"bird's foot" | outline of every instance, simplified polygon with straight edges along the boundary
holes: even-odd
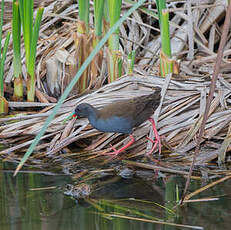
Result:
[[[106,153],[103,155],[112,155],[114,157],[121,153],[122,152],[134,143],[135,139],[131,134],[130,137],[130,141],[125,145],[119,149],[117,150],[114,146],[110,145],[112,150],[115,152]]]
[[[153,140],[148,137],[146,137],[147,139],[153,143],[153,147],[152,148],[147,154],[148,156],[152,154],[153,152],[157,147],[158,144],[159,150],[159,157],[161,153],[161,140],[156,128],[154,120],[151,118],[149,118],[150,123],[151,122],[153,130],[155,136],[155,140]]]
[[[154,151],[157,147],[158,145],[159,153],[160,156],[161,152],[161,139],[159,135],[155,137],[157,139],[153,140],[147,136],[146,138],[153,143],[153,145],[151,149],[148,153],[145,154],[148,156],[150,156]]]
[[[119,148],[118,151],[115,147],[110,144],[110,148],[114,151],[112,152],[107,152],[102,154],[105,155],[116,157],[114,156],[116,156],[121,152]]]

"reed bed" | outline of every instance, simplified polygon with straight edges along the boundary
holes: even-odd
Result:
[[[61,122],[72,112],[77,104],[83,102],[89,103],[99,108],[109,103],[114,103],[119,100],[137,96],[141,94],[147,94],[151,91],[153,86],[158,86],[162,87],[167,82],[163,78],[151,76],[129,76],[120,79],[103,87],[96,91],[78,98],[71,98],[65,101],[61,108],[47,130],[46,134],[42,138],[37,148],[37,154],[32,157],[33,161],[43,160],[43,157],[59,156],[61,149],[67,149],[70,144],[75,143],[75,147],[88,146],[84,149],[84,153],[74,153],[68,149],[69,155],[61,154],[63,157],[86,154],[85,159],[98,157],[107,159],[108,157],[102,154],[110,150],[110,143],[112,143],[117,147],[128,141],[128,137],[122,135],[110,133],[106,134],[98,132],[89,125],[87,119],[70,120],[66,125]],[[162,157],[177,162],[186,166],[190,163],[192,156],[190,152],[195,146],[195,135],[200,126],[201,116],[205,107],[205,96],[208,92],[209,81],[203,81],[202,83],[200,78],[193,77],[193,79],[188,79],[183,81],[171,80],[161,110],[158,120],[158,129],[163,141],[163,145]],[[197,164],[202,165],[206,164],[217,158],[228,129],[231,118],[231,109],[227,108],[231,102],[230,97],[229,78],[219,77],[220,83],[212,104],[210,115],[206,125],[204,141],[205,150],[201,152],[197,159]],[[1,156],[7,159],[18,159],[22,156],[18,156],[14,153],[20,152],[24,152],[32,141],[34,137],[39,131],[54,105],[54,104],[43,105],[44,109],[37,113],[20,115],[6,118],[1,118],[0,137],[5,144],[13,146],[0,152]],[[147,121],[135,130],[136,144],[130,147],[126,154],[120,154],[126,159],[137,157],[146,153],[147,141],[145,137],[149,134],[150,126]],[[84,140],[89,140],[93,141],[89,144],[84,144]],[[15,107],[21,102],[14,102]],[[36,107],[40,104],[34,104]]]

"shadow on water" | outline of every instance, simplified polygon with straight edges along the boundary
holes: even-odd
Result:
[[[180,208],[175,208],[176,192],[176,184],[181,192],[185,182],[183,177],[171,176],[165,179],[165,183],[159,180],[142,180],[138,178],[128,179],[124,179],[118,176],[104,178],[105,182],[104,186],[99,186],[88,198],[76,200],[69,196],[64,195],[66,185],[72,183],[69,176],[38,172],[34,173],[20,172],[17,177],[13,178],[13,172],[7,163],[0,163],[0,173],[1,177],[0,184],[0,230],[17,229],[34,229],[32,230],[43,229],[56,230],[63,229],[67,230],[78,229],[90,230],[95,229],[137,230],[144,229],[189,229],[183,227],[175,226],[171,226],[145,222],[145,220],[160,221],[168,221],[174,223],[195,226],[200,226],[205,229],[222,230],[230,229],[231,219],[231,195],[230,193],[231,181],[227,181],[211,189],[206,191],[195,198],[212,197],[219,197],[219,201],[190,203]],[[191,190],[193,191],[201,186],[199,182],[193,180]]]

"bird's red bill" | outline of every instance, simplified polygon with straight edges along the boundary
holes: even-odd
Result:
[[[73,119],[74,118],[78,116],[75,114],[72,115]]]

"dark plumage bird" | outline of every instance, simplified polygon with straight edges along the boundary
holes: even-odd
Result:
[[[160,139],[155,126],[154,119],[150,118],[159,105],[161,96],[160,93],[161,89],[158,87],[156,87],[154,92],[151,94],[117,102],[106,106],[99,110],[95,108],[91,105],[87,103],[83,103],[78,105],[75,109],[73,116],[82,117],[86,117],[89,121],[92,126],[98,130],[104,132],[112,132],[117,133],[130,134],[131,139],[129,143],[118,150],[113,148],[114,152],[111,154],[118,154],[124,150],[132,144],[135,140],[131,134],[133,130],[133,128],[137,127],[144,122],[149,119],[152,124],[155,135],[155,142],[153,140],[154,146],[150,152],[151,153],[156,147],[159,143],[159,153],[161,149]]]

